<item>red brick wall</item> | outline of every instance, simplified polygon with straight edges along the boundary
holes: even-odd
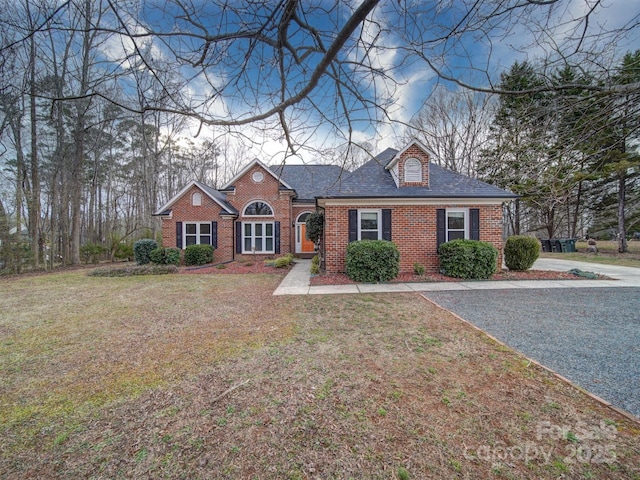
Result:
[[[375,209],[392,208],[392,239],[398,247],[400,254],[400,272],[412,272],[415,261],[425,267],[426,271],[437,272],[440,268],[437,254],[436,223],[436,209],[441,208],[480,208],[480,240],[490,242],[499,249],[498,267],[502,266],[503,230],[501,205],[454,205],[423,205],[395,206],[373,205],[359,208],[370,208]],[[325,268],[328,273],[344,272],[345,266],[346,249],[348,242],[348,211],[355,207],[343,206],[326,206],[325,211]]]
[[[398,161],[398,178],[400,187],[405,186],[429,186],[429,156],[421,148],[414,144],[402,153]],[[404,165],[406,160],[411,158],[417,158],[422,164],[422,182],[404,182]]]
[[[212,200],[207,194],[203,192],[197,187],[193,186],[171,206],[172,214],[172,218],[162,218],[162,243],[164,247],[176,247],[176,222],[180,221],[185,222],[207,222],[218,221],[218,247],[214,253],[214,261],[219,262],[231,259],[233,254],[233,247],[232,243],[233,235],[233,220],[229,218],[221,217],[219,213],[223,210],[220,205]],[[194,192],[201,192],[202,196],[202,206],[193,206],[191,199]]]
[[[279,182],[267,171],[260,166],[256,164],[235,182],[235,193],[227,193],[227,201],[235,207],[240,213],[237,221],[280,221],[280,254],[285,254],[294,251],[295,246],[292,225],[291,192],[279,191]],[[254,201],[262,201],[267,203],[273,208],[274,217],[244,217],[242,214],[246,206]],[[235,254],[236,258],[253,259],[261,259],[275,256],[275,254]],[[262,171],[264,175],[263,181],[258,183],[253,181],[252,176],[255,171]]]

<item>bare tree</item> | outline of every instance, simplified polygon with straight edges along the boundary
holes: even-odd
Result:
[[[485,147],[490,123],[494,113],[494,109],[490,95],[459,89],[453,92],[441,86],[434,90],[418,114],[411,122],[411,127],[407,129],[407,136],[416,138],[436,155],[436,160],[440,165],[453,171],[475,177],[476,168],[481,150]]]

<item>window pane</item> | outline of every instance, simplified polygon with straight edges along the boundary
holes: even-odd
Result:
[[[266,223],[265,226],[266,236],[273,236],[273,224],[271,223]]]
[[[448,229],[464,230],[465,227],[464,222],[464,212],[452,212],[448,214]]]
[[[187,246],[196,244],[196,236],[186,236],[185,238],[185,242]]]
[[[207,235],[211,233],[211,224],[207,223],[203,223],[201,224],[200,225],[200,234]]]
[[[273,215],[271,208],[266,203],[262,202],[254,202],[245,208],[245,215],[255,216],[268,215]]]
[[[273,245],[273,239],[271,238],[267,238],[265,242],[265,250],[268,251],[272,251],[274,250]]]
[[[302,223],[306,222],[307,219],[310,214],[311,213],[304,213],[298,217],[298,222]]]
[[[464,231],[449,231],[448,234],[448,241],[459,239],[464,239]]]
[[[361,230],[377,230],[378,226],[378,214],[375,212],[362,212],[361,215]]]
[[[262,238],[255,238],[255,251],[262,251]]]
[[[362,231],[361,234],[361,239],[364,240],[378,240],[378,232],[376,231]]]
[[[245,238],[244,243],[244,251],[246,252],[250,252],[251,250],[251,238]]]
[[[194,223],[187,223],[185,226],[185,231],[187,235],[192,234],[190,235],[195,235],[196,233],[196,224]]]
[[[211,237],[208,235],[201,235],[200,238],[200,244],[211,245]]]
[[[255,236],[257,237],[261,237],[263,234],[263,224],[257,223],[259,224],[255,224]]]
[[[246,237],[250,237],[252,234],[252,227],[253,225],[249,223],[245,223],[244,226],[244,234]]]

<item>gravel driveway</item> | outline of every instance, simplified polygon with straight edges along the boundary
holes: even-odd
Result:
[[[552,369],[575,383],[615,405],[640,417],[640,288],[612,288],[572,289],[490,290],[423,292],[424,296],[474,324],[525,355]]]

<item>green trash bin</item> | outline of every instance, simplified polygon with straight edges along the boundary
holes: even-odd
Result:
[[[567,240],[565,239],[558,239],[558,241],[560,245],[560,250],[562,253],[566,253],[568,252],[567,247],[568,249]]]
[[[562,254],[563,253],[567,253],[576,252],[576,248],[575,245],[576,239],[567,238],[563,238],[558,240],[560,244]]]

